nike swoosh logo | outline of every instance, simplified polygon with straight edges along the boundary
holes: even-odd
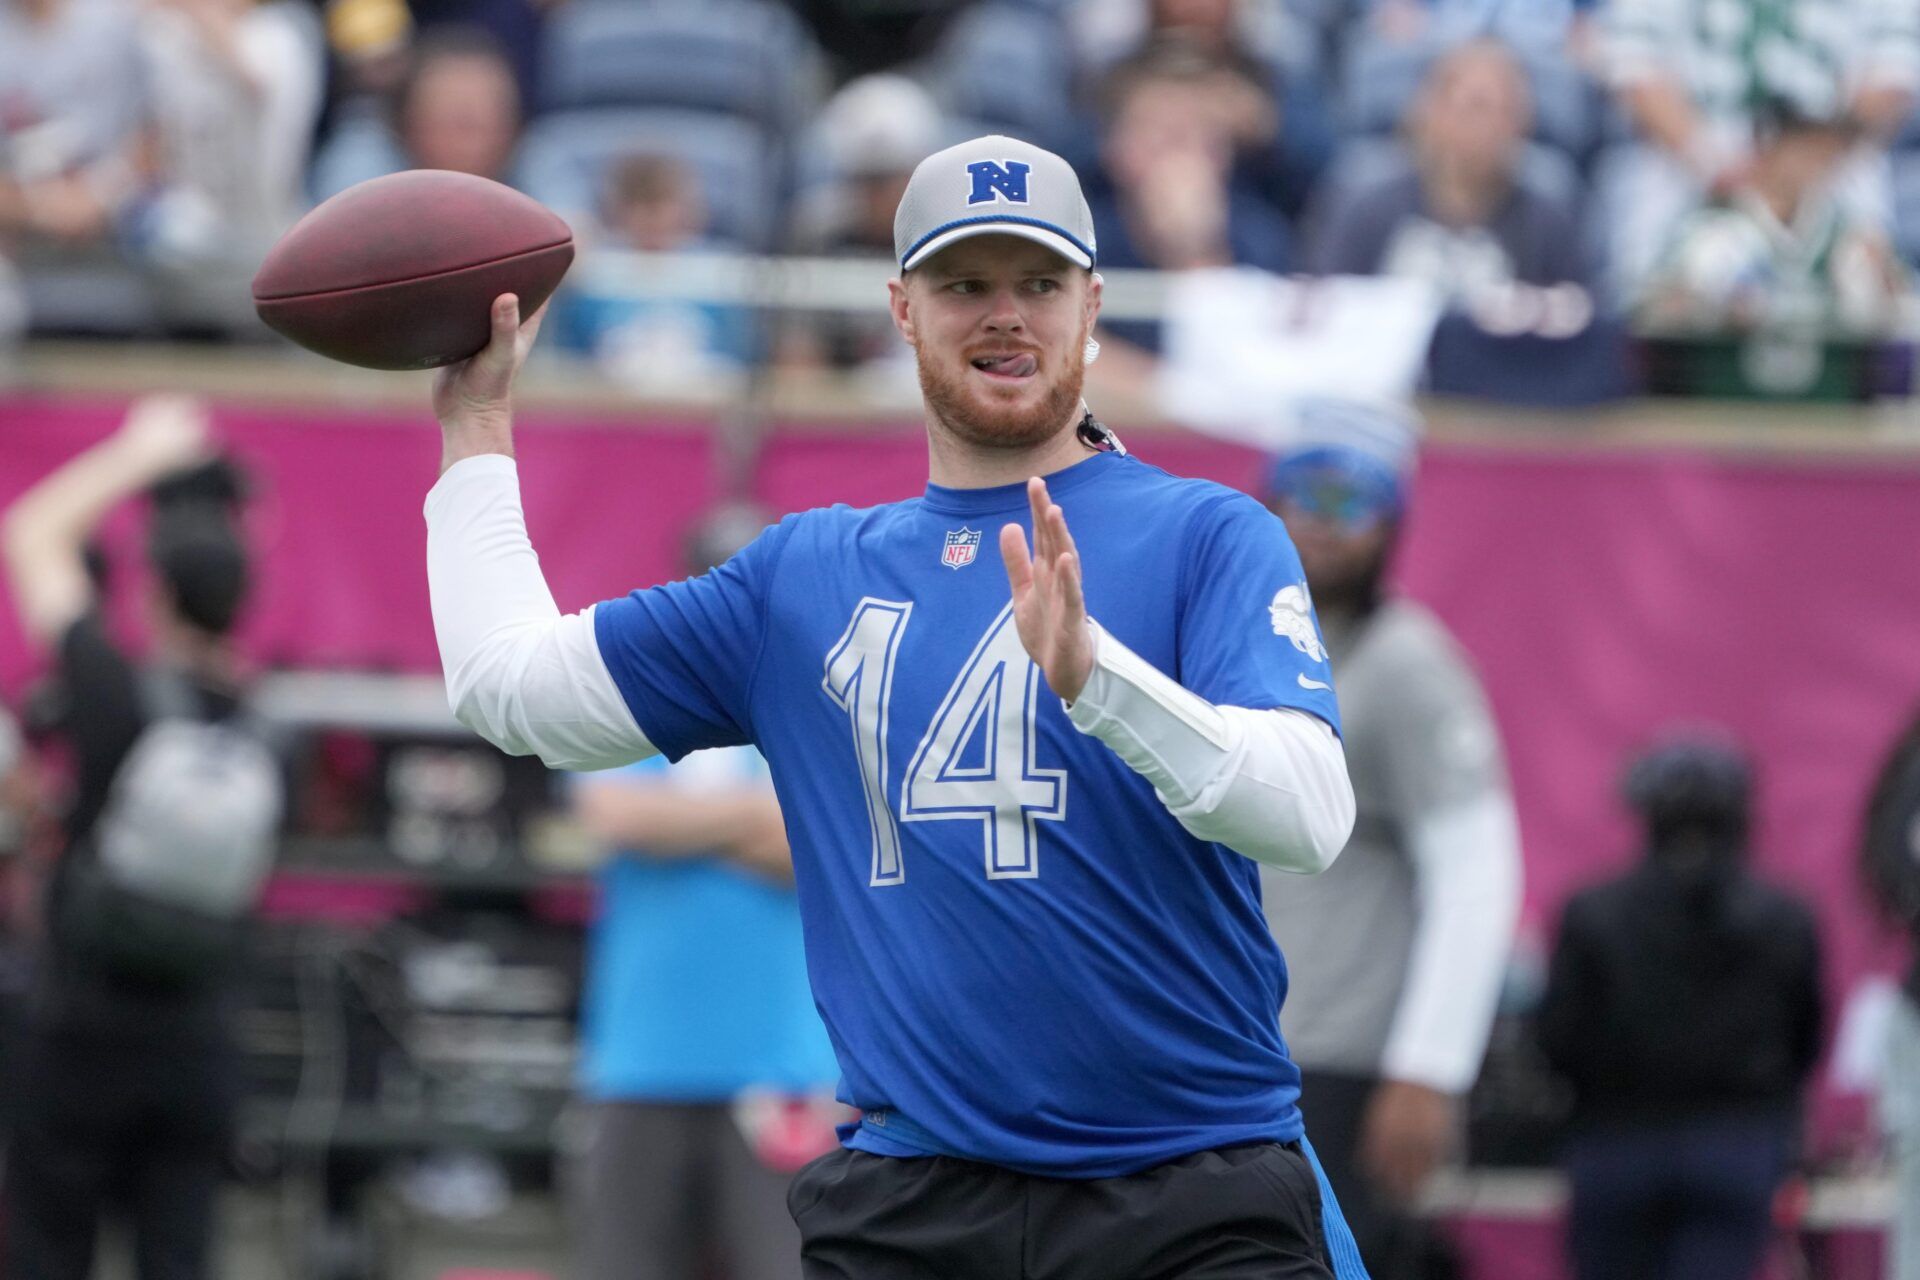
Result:
[[[1297,674],[1296,678],[1301,688],[1312,690],[1330,690],[1331,686],[1326,683],[1308,678],[1303,674]]]

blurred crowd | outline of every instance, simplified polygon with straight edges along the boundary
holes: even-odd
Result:
[[[842,315],[757,318],[735,302],[637,297],[591,247],[884,257],[898,194],[917,160],[962,137],[1001,132],[1059,150],[1085,175],[1104,267],[1396,276],[1425,282],[1444,304],[1426,375],[1432,390],[1540,403],[1588,402],[1633,391],[1863,398],[1901,384],[1879,353],[1907,334],[1908,269],[1920,259],[1920,4],[1913,0],[987,0],[871,6],[809,0],[148,0],[0,0],[0,331],[238,336],[252,331],[246,282],[272,239],[304,208],[357,182],[410,166],[470,171],[513,184],[566,214],[589,247],[555,316],[562,343],[647,391],[732,378],[763,364],[881,370],[901,356],[888,330]],[[1153,322],[1129,320],[1103,334],[1116,367],[1151,367],[1160,338]]]

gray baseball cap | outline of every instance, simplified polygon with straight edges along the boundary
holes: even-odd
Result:
[[[1054,153],[1009,137],[992,134],[945,149],[923,160],[915,169],[896,213],[894,230],[896,257],[903,272],[913,269],[932,254],[957,241],[980,234],[1012,234],[1040,243],[1077,265],[1090,268],[1096,263],[1096,238],[1091,213],[1071,164]]]

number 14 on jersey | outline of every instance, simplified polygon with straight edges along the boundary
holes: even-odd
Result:
[[[902,789],[898,821],[890,804],[887,753],[890,711],[900,643],[914,609],[911,603],[862,598],[843,634],[826,656],[823,689],[849,717],[872,835],[871,886],[901,884],[905,879],[899,822],[957,820],[981,823],[985,872],[990,880],[1038,876],[1038,822],[1065,819],[1068,783],[1065,769],[1041,768],[1035,760],[1037,698],[1049,696],[1013,625],[1011,603],[993,621],[950,686],[913,753]]]

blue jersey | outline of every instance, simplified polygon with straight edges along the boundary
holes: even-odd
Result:
[[[753,741],[768,759],[791,836],[810,979],[842,1072],[841,1098],[864,1114],[848,1145],[888,1155],[946,1154],[1042,1175],[1083,1178],[1123,1175],[1208,1147],[1299,1137],[1298,1077],[1277,1027],[1286,969],[1261,912],[1256,864],[1190,835],[1115,752],[1075,728],[1018,641],[996,539],[1005,522],[1030,523],[1024,485],[958,490],[929,485],[924,497],[865,510],[837,507],[790,516],[716,571],[599,605],[594,621],[602,655],[641,729],[666,755]],[[1125,455],[1099,453],[1048,479],[1081,551],[1088,611],[1113,637],[1214,704],[1307,709],[1338,728],[1330,676],[1296,555],[1281,523],[1250,498],[1210,483],[1179,479]]]

